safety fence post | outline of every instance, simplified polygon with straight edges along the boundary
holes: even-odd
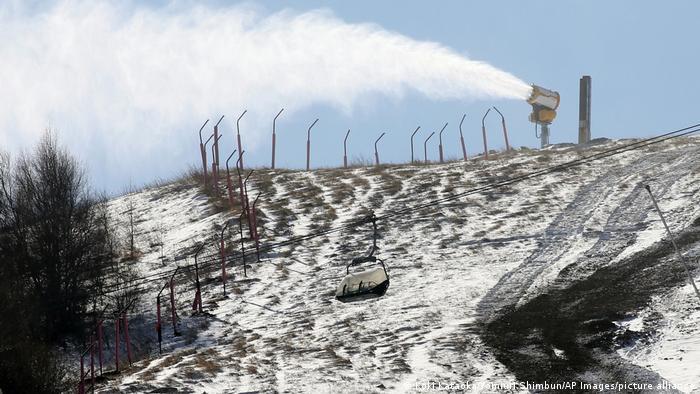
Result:
[[[81,354],[80,359],[80,379],[79,386],[78,390],[79,394],[85,394],[84,370],[84,354]]]
[[[350,129],[348,129],[344,141],[344,156],[343,158],[344,168],[347,168],[348,164],[347,163],[347,140],[350,133]]]
[[[120,343],[119,326],[120,320],[118,316],[115,319],[115,370],[118,374],[119,370],[119,349]]]
[[[157,336],[159,347],[159,354],[162,354],[162,337],[161,314],[161,305],[160,296],[163,290],[167,286],[167,282],[161,289],[156,298],[156,302],[157,306],[156,313],[157,320],[156,321],[156,328]]]
[[[90,334],[90,366],[91,380],[91,384],[94,390],[95,380],[95,341],[94,334]]]
[[[243,217],[245,213],[246,212],[242,210],[242,211],[239,217],[239,229],[240,235],[241,249],[242,261],[244,273],[244,277],[248,278],[247,277],[247,272],[245,256],[244,238],[243,233]]]
[[[307,141],[306,162],[306,170],[309,171],[310,169],[310,132],[312,127],[317,123],[319,119],[317,118],[309,127],[307,131]]]
[[[490,112],[491,108],[489,108],[484,115],[482,119],[482,130],[484,149],[484,159],[487,160],[488,158],[488,153],[487,140],[485,124],[485,119],[489,112]]]
[[[219,194],[218,182],[219,176],[218,171],[218,167],[219,163],[213,158],[212,167],[212,190],[216,196],[217,195]],[[215,157],[215,151],[214,147],[218,145],[218,140],[222,139],[222,135],[219,135],[215,140],[215,145],[212,145],[212,156]]]
[[[468,158],[465,144],[462,129],[462,125],[466,117],[466,114],[463,114],[463,116],[460,122],[459,128],[460,134],[460,138],[461,146],[463,154],[463,159],[465,162],[468,161]]]
[[[103,349],[102,351],[103,345],[103,320],[99,320],[97,328],[98,332],[98,357],[99,361],[100,375],[102,375],[103,371]]]
[[[226,253],[224,237],[224,233],[230,224],[230,220],[225,223],[221,230],[220,237],[220,244],[221,264],[222,274],[223,294],[226,298],[226,284],[227,280],[226,265]]]
[[[245,200],[245,208],[248,225],[251,240],[255,238],[254,230],[253,229],[251,212],[247,187],[247,183],[254,170],[251,170],[244,180],[243,184]]]
[[[257,230],[257,222],[256,205],[260,197],[262,192],[259,192],[255,199],[253,204],[251,213],[252,217],[251,222],[253,227],[252,227],[254,238],[256,250],[257,262],[260,262],[260,257],[259,238]]]
[[[127,352],[127,358],[130,365],[132,364],[132,356],[130,343],[129,332],[128,323],[127,312],[125,311],[122,315],[122,319],[124,324],[124,328],[125,344]]]
[[[202,131],[206,125],[209,121],[209,119],[207,119],[202,126],[199,131],[200,148],[200,152],[202,161],[203,169],[203,176],[204,184],[206,185],[207,172],[206,151],[203,141],[202,135]]]
[[[275,169],[275,162],[276,142],[276,121],[277,119],[281,114],[284,110],[284,108],[282,108],[274,118],[273,120],[272,145],[272,152],[271,169]]]
[[[214,141],[215,150],[214,159],[218,166],[219,162],[220,164],[219,151],[219,145],[218,141],[220,138],[218,127],[224,117],[224,115],[222,115],[218,122],[215,124],[214,128],[214,132],[215,138],[214,136],[215,143]]]
[[[241,171],[242,167],[238,164],[243,162],[241,161],[242,157],[244,152],[245,154],[245,150],[239,154],[239,158],[236,163],[236,167],[237,171],[239,187],[240,197],[241,206],[244,210],[245,208],[245,199],[243,183],[243,179],[241,173]]]
[[[234,149],[230,156],[227,158],[226,163],[226,183],[228,195],[229,203],[229,204],[232,210],[233,208],[234,201],[233,194],[233,190],[230,172],[229,165],[229,161],[232,157],[237,151],[238,150]]]
[[[241,140],[240,133],[240,129],[239,124],[241,119],[247,112],[247,110],[244,110],[242,114],[238,117],[236,124],[237,132],[237,142],[239,154],[239,158],[241,169],[244,166],[242,157],[243,153]]]
[[[442,134],[447,126],[448,125],[447,121],[441,130],[440,129],[439,136],[439,157],[440,163],[444,163],[443,147],[442,138]]]
[[[180,267],[177,267],[170,279],[169,283],[170,293],[171,314],[173,329],[173,336],[181,336],[177,329],[177,317],[175,299],[174,278],[178,271]]]
[[[501,116],[502,120],[502,126],[504,137],[506,147],[506,151],[510,151],[510,148],[507,131],[505,119],[504,115],[494,106],[493,109]]]
[[[379,157],[377,145],[378,143],[385,134],[385,132],[383,132],[375,142],[374,144],[375,152],[375,164],[377,167],[380,163],[379,161]]]
[[[413,139],[416,133],[419,131],[420,127],[419,125],[414,131],[411,136],[410,142],[411,150],[411,163],[414,163],[414,148]]]
[[[435,133],[436,132],[431,132],[431,133],[426,139],[424,142],[424,161],[427,165],[428,161],[427,148],[427,144],[429,140]]]
[[[204,163],[204,169],[205,167],[204,174],[204,183],[205,189],[208,189],[209,185],[209,181],[207,173],[207,160],[206,147],[209,142],[214,136],[214,134],[212,134],[203,144],[203,151],[202,155]]]
[[[193,305],[193,309],[200,313],[203,313],[202,303],[201,288],[199,275],[198,262],[198,254],[204,249],[204,244],[201,244],[197,250],[196,250],[194,255],[195,267],[196,287],[195,300]]]

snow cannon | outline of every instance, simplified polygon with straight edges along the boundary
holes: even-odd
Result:
[[[549,144],[549,126],[556,117],[556,111],[560,103],[560,97],[559,93],[533,84],[530,96],[526,101],[532,105],[533,111],[529,116],[529,120],[537,125],[541,125],[541,135],[537,138],[541,138],[541,147],[543,148]]]

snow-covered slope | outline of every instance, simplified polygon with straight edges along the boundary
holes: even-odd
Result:
[[[216,262],[221,226],[229,219],[234,219],[225,233],[227,247],[235,254],[240,250],[238,206],[232,210],[201,192],[201,186],[186,180],[122,196],[109,202],[114,217],[126,224],[129,207],[135,210],[140,275],[156,275],[193,262],[194,243],[207,244],[201,255],[204,315],[191,313],[194,294],[192,270],[187,268],[177,278],[178,315],[184,336],[173,337],[169,318],[165,319],[163,355],[158,355],[154,329],[155,296],[164,281],[148,282],[144,299],[138,308],[143,329],[134,328],[133,338],[142,358],[127,371],[102,383],[99,390],[137,392],[171,388],[194,392],[412,392],[429,383],[483,385],[514,382],[518,379],[481,339],[481,325],[500,315],[502,309],[521,306],[551,288],[559,288],[653,244],[664,234],[638,184],[649,181],[675,229],[685,228],[697,215],[700,140],[685,138],[622,154],[580,167],[543,176],[379,222],[379,257],[386,261],[392,284],[383,298],[340,304],[333,296],[351,258],[365,254],[371,243],[371,226],[343,230],[263,253],[260,262],[255,262],[253,242],[246,240],[247,279],[239,257],[229,263],[228,297],[223,297],[220,265]],[[492,159],[429,165],[384,166],[377,168],[327,169],[308,172],[256,170],[248,184],[251,200],[261,192],[258,208],[263,246],[316,231],[340,226],[374,211],[377,215],[417,205],[625,144],[630,141],[610,141],[584,148],[558,147],[542,151],[519,150]],[[700,357],[700,342],[692,338],[699,317],[691,293],[680,287],[668,290],[679,302],[670,302],[664,293],[651,306],[639,305],[639,311],[658,310],[665,322],[652,341],[634,343],[635,351],[620,351],[634,362],[680,384],[692,381],[692,372],[680,372],[672,366]],[[559,273],[566,269],[568,282],[561,281]],[[683,361],[676,345],[682,343]]]

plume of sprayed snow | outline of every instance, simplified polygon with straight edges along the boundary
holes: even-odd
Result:
[[[531,89],[526,83],[483,62],[471,60],[436,43],[417,41],[371,24],[348,24],[324,10],[301,13],[283,11],[266,16],[251,7],[221,7],[197,6],[186,9],[172,5],[159,8],[133,7],[97,2],[62,1],[38,11],[10,5],[0,9],[0,79],[3,92],[0,96],[0,146],[23,145],[34,140],[47,127],[58,128],[62,140],[94,162],[96,151],[105,155],[103,165],[114,170],[127,165],[117,158],[128,155],[137,161],[147,161],[157,143],[171,155],[159,165],[171,166],[190,154],[193,132],[203,120],[223,113],[234,118],[244,107],[248,109],[247,119],[263,120],[257,130],[246,128],[249,147],[256,142],[255,135],[267,130],[273,111],[285,106],[287,114],[320,102],[349,112],[360,97],[371,94],[399,97],[412,90],[433,99],[463,99],[502,98],[525,99]]]

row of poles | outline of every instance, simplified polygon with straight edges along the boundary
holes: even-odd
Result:
[[[79,394],[84,394],[86,385],[89,380],[94,388],[97,367],[101,376],[103,368],[103,347],[104,341],[103,328],[105,321],[102,317],[95,325],[89,336],[89,344],[80,356],[80,381],[78,390]],[[253,171],[242,181],[240,171],[241,155],[237,164],[239,172],[239,183],[242,183],[241,192],[241,212],[239,216],[239,228],[243,275],[247,278],[247,272],[243,223],[243,216],[249,216],[248,222],[250,238],[256,242],[257,261],[260,262],[260,250],[259,246],[255,210],[260,194],[256,198],[252,205],[253,209],[245,208],[250,205],[247,201],[247,181]],[[169,289],[169,296],[173,334],[176,337],[181,335],[178,329],[178,318],[176,305],[175,278],[179,271],[179,266],[159,291],[156,298],[156,331],[159,344],[159,352],[162,352],[162,333],[161,298],[165,289]],[[115,371],[119,373],[120,357],[120,346],[123,335],[127,359],[130,365],[132,361],[131,343],[129,335],[128,311],[130,304],[114,314],[115,336],[114,353]],[[227,266],[228,256],[225,241],[225,233],[232,221],[228,219],[221,227],[217,235],[219,251],[221,262],[221,274],[224,298],[227,296],[226,284],[228,279]],[[196,288],[192,306],[193,313],[203,313],[202,295],[199,274],[199,267],[198,258],[205,245],[201,243],[194,252],[195,281]],[[644,186],[648,192],[670,238],[678,258],[683,264],[689,279],[699,299],[700,293],[694,282],[690,269],[683,259],[675,242],[674,237],[664,219],[649,186]],[[86,360],[89,355],[89,371],[85,369]],[[215,125],[215,135],[210,138],[220,138]],[[507,134],[503,120],[504,135],[507,144]],[[214,150],[212,157],[216,160],[217,155]],[[448,124],[444,125],[440,132],[441,134]],[[460,126],[460,136],[463,144],[463,139]],[[229,176],[227,186],[231,184]],[[383,133],[376,142],[383,138]],[[94,365],[97,357],[98,366]],[[229,159],[236,153],[235,149]],[[232,190],[229,186],[229,197]],[[466,116],[463,115],[461,125]],[[216,169],[215,162],[212,168]],[[412,136],[417,132],[417,127]],[[349,130],[345,137],[349,136]],[[230,175],[227,167],[227,175]]]
[[[257,260],[260,261],[259,235],[257,229],[256,206],[261,196],[260,192],[251,205],[249,201],[247,183],[254,171],[252,169],[244,178],[242,172],[244,165],[244,153],[240,133],[240,121],[247,112],[245,109],[236,122],[236,140],[237,148],[225,159],[227,199],[232,210],[235,205],[235,195],[229,162],[237,152],[238,158],[235,164],[237,174],[241,211],[239,217],[239,229],[243,271],[243,276],[247,277],[244,233],[243,228],[244,218],[247,223],[249,236],[255,243]],[[219,142],[223,135],[219,132],[219,127],[225,116],[221,116],[213,128],[212,134],[204,141],[202,133],[209,121],[205,121],[199,131],[204,186],[215,194],[219,195],[220,165],[220,155]],[[100,376],[103,369],[103,346],[104,342],[103,329],[104,319],[100,319],[96,324],[90,335],[89,344],[80,356],[80,373],[79,394],[85,394],[86,381],[90,378],[93,389],[96,373],[95,360],[97,356]],[[161,288],[156,297],[156,331],[159,344],[159,352],[162,352],[162,331],[163,319],[161,313],[161,298],[165,289],[169,289],[172,328],[174,336],[179,336],[175,294],[175,277],[179,271],[179,267]],[[120,357],[119,352],[121,341],[120,329],[123,334],[128,363],[132,362],[131,342],[129,336],[127,306],[115,315],[115,372],[119,372]],[[226,297],[226,285],[228,277],[226,267],[227,257],[224,234],[232,221],[228,220],[222,227],[218,235],[223,293]],[[194,313],[203,313],[201,286],[199,277],[198,260],[199,253],[203,250],[204,243],[194,251],[195,283],[196,287],[192,307]],[[276,121],[285,109],[281,109],[273,119],[272,134],[272,149],[271,168],[275,169],[276,133]],[[319,119],[315,119],[307,129],[306,169],[310,171],[311,130],[317,123]],[[464,161],[468,160],[462,127],[467,114],[464,114],[459,124],[460,140]],[[445,124],[439,132],[439,161],[444,163],[444,152],[442,135],[449,124]],[[482,129],[484,144],[484,157],[488,160],[488,152],[486,135],[485,120],[491,107],[482,118]],[[347,151],[347,143],[350,132],[348,129],[343,142],[343,166],[348,168]],[[510,151],[504,115],[496,108],[492,108],[501,116],[506,149]],[[375,156],[375,164],[380,165],[378,143],[387,133],[383,132],[374,142]],[[413,138],[420,129],[419,125],[411,135],[411,163],[415,162]],[[427,144],[436,132],[432,132],[424,141],[424,160],[428,163]],[[207,146],[211,140],[211,169],[208,165]],[[89,371],[84,368],[88,354],[90,366]]]
[[[88,345],[80,355],[80,377],[78,385],[78,394],[85,394],[88,382],[94,390],[95,379],[103,374],[104,358],[103,354],[104,344],[104,332],[105,318],[101,317],[95,324],[89,335]],[[176,304],[175,277],[181,271],[178,266],[173,273],[160,289],[156,297],[156,322],[155,327],[159,348],[159,353],[162,353],[163,330],[162,301],[164,290],[169,289],[170,318],[174,337],[182,335],[178,329],[178,317]],[[132,305],[128,304],[114,315],[115,334],[114,355],[115,374],[120,372],[120,346],[123,338],[128,364],[132,364],[131,340],[129,335],[128,310]],[[225,240],[225,233],[232,221],[227,219],[217,235],[218,240],[219,254],[221,261],[221,274],[224,298],[227,296],[226,284],[228,279],[227,264],[228,257]],[[195,292],[192,304],[192,311],[196,314],[203,314],[202,292],[199,271],[199,256],[206,244],[200,244],[194,252],[195,284]],[[247,271],[243,222],[244,210],[239,217],[239,227],[243,276],[247,278]],[[251,229],[251,236],[256,242],[257,261],[260,262],[260,252],[257,243],[257,231]],[[253,205],[257,204],[257,198]]]
[[[216,189],[219,177],[219,141],[222,136],[219,132],[219,125],[225,116],[222,116],[214,126],[213,132],[207,140],[203,139],[202,132],[210,120],[205,121],[199,131],[200,149],[205,187],[208,187],[207,148],[208,143],[213,140],[211,148],[212,160],[211,172],[214,189]],[[485,121],[492,108],[500,115],[506,150],[510,151],[506,122],[503,113],[494,106],[488,109],[482,118],[482,132],[484,151],[484,159],[488,159],[489,153]],[[238,160],[236,164],[238,169],[243,169],[243,157],[244,151],[242,147],[240,131],[240,120],[247,113],[245,109],[236,122],[236,137],[237,147],[226,160],[227,182],[230,183],[229,159],[238,151]],[[276,169],[276,121],[285,109],[283,107],[272,120],[272,144],[271,169]],[[307,129],[306,152],[306,171],[310,170],[311,146],[311,131],[320,119],[316,118]],[[464,114],[459,124],[460,142],[464,161],[468,160],[467,152],[462,127],[467,114]],[[445,160],[442,135],[448,125],[446,122],[439,132],[439,162],[443,164]],[[348,168],[347,144],[351,129],[348,129],[343,141],[343,167]],[[382,132],[380,136],[374,141],[374,157],[375,165],[380,165],[380,160],[378,146],[379,141],[385,136],[386,132]],[[419,125],[411,135],[410,141],[411,153],[411,163],[416,162],[414,155],[414,138],[420,127]],[[428,163],[427,143],[434,136],[435,132],[431,133],[424,141],[424,161]]]

